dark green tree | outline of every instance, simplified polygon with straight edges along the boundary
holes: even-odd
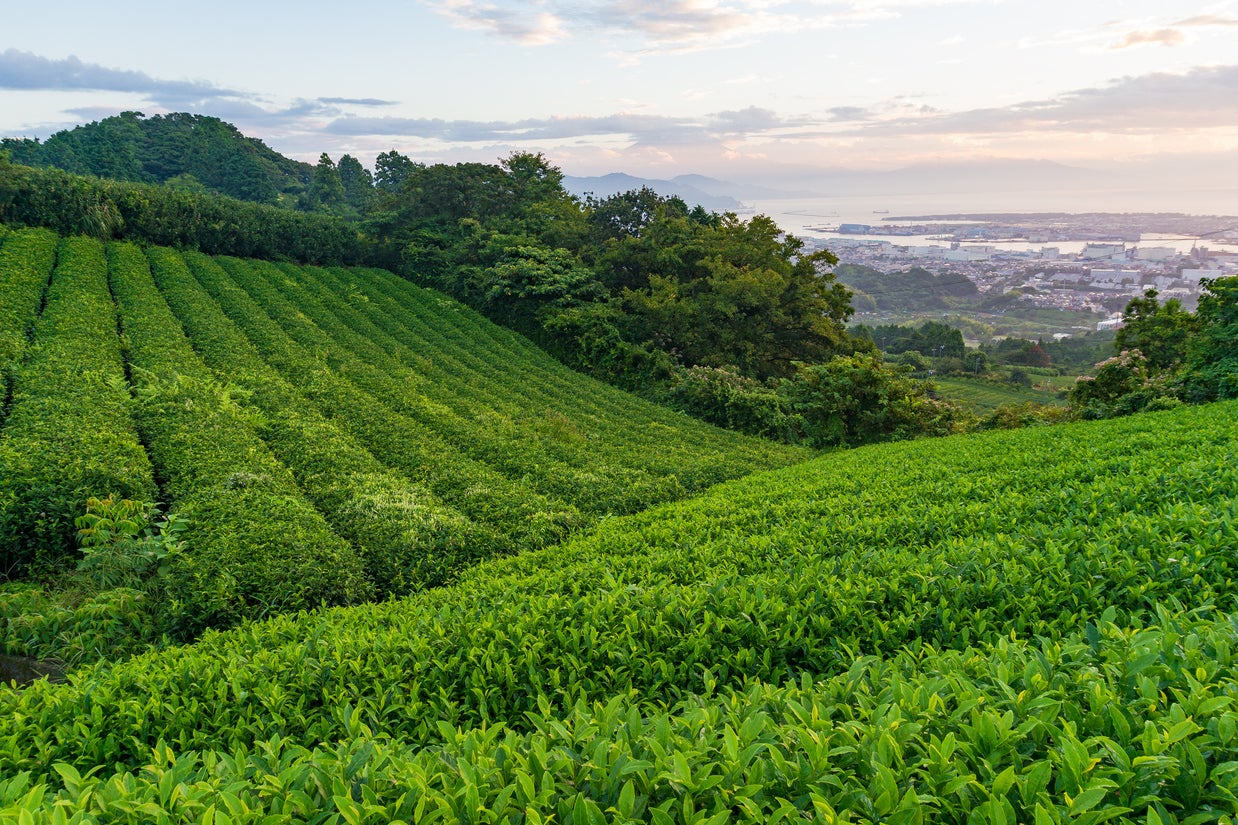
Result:
[[[345,190],[338,169],[326,153],[322,153],[314,169],[310,184],[305,193],[301,208],[305,211],[322,211],[331,212],[340,211],[347,203]]]
[[[1203,280],[1204,291],[1201,295],[1197,309],[1195,330],[1187,345],[1186,360],[1186,382],[1190,399],[1199,401],[1238,397],[1238,276]]]
[[[1187,343],[1195,328],[1195,317],[1183,310],[1179,300],[1171,299],[1163,304],[1159,303],[1156,289],[1149,289],[1140,297],[1134,298],[1127,304],[1124,315],[1124,325],[1117,333],[1115,344],[1118,351],[1139,350],[1147,359],[1149,366],[1154,370],[1169,370],[1181,365],[1186,355]]]
[[[828,250],[802,255],[802,242],[781,232],[771,219],[760,215],[745,222],[727,214],[717,227],[702,227],[681,237],[681,246],[655,249],[667,274],[651,275],[647,289],[626,289],[621,295],[635,333],[650,344],[676,353],[686,366],[736,366],[742,374],[763,378],[793,375],[796,361],[819,361],[854,350],[855,344],[843,327],[851,312],[848,291],[835,281],[829,269],[837,260]],[[666,266],[673,260],[679,267]]]
[[[353,156],[346,154],[340,158],[336,168],[343,190],[345,202],[359,213],[364,213],[369,209],[375,198],[374,180],[372,174]]]
[[[392,149],[377,156],[375,165],[374,182],[377,189],[387,193],[393,193],[398,192],[405,182],[421,164],[416,164],[408,157]]]

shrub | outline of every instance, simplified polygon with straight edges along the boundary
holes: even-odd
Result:
[[[777,389],[755,379],[740,375],[734,368],[696,366],[676,369],[670,395],[670,403],[696,417],[717,425],[755,435],[761,435],[791,441],[794,435],[782,398]]]
[[[807,442],[817,447],[859,444],[888,439],[903,439],[923,435],[942,435],[953,431],[958,412],[950,403],[932,397],[924,383],[915,381],[883,363],[878,354],[859,353],[849,356],[840,356],[824,364],[801,365],[795,378],[782,382],[780,391],[787,400],[787,409]]]
[[[82,556],[77,568],[99,591],[120,587],[141,588],[151,577],[163,577],[185,546],[184,535],[188,526],[185,519],[174,513],[162,519],[160,509],[156,504],[123,499],[116,501],[114,494],[102,499],[92,497],[87,500],[86,513],[75,520]]]

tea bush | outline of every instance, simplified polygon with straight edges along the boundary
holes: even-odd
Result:
[[[34,686],[19,696],[0,697],[0,771],[14,773],[66,760],[82,771],[96,765],[140,767],[160,740],[176,751],[233,750],[276,739],[307,747],[357,737],[358,726],[417,748],[442,745],[442,723],[461,728],[495,725],[528,734],[531,714],[562,716],[578,703],[622,697],[646,715],[710,688],[829,678],[846,671],[861,657],[1077,637],[1102,620],[1127,629],[1155,623],[1162,612],[1234,610],[1238,538],[1237,405],[1231,403],[1124,419],[863,448],[721,486],[698,499],[603,523],[595,533],[562,546],[481,565],[453,585],[405,601],[276,619],[204,638],[196,645],[81,674],[69,686]]]
[[[159,469],[172,512],[189,523],[187,552],[179,554],[166,586],[169,629],[177,636],[190,637],[207,627],[231,625],[244,618],[329,604],[362,602],[372,593],[354,549],[337,536],[301,493],[289,470],[273,456],[255,430],[251,415],[231,397],[231,389],[217,382],[194,352],[154,284],[145,256],[133,245],[114,244],[109,248],[112,277],[138,394],[137,422]],[[153,249],[150,254],[156,269],[184,266],[173,251]]]
[[[135,431],[114,305],[108,290],[106,261],[101,243],[81,237],[62,239],[58,249],[58,261],[47,292],[45,308],[34,327],[34,342],[22,364],[14,370],[12,406],[0,440],[0,573],[15,577],[64,565],[76,557],[74,520],[84,511],[87,497],[112,495],[149,502],[156,497],[151,465]],[[32,263],[27,285],[38,282],[46,258],[45,243],[39,240],[24,252]],[[5,279],[20,280],[23,269],[5,270]],[[24,236],[20,233],[5,244],[5,249]],[[33,287],[27,290],[26,303],[30,302]]]

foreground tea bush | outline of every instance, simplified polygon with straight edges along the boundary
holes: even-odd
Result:
[[[560,715],[579,702],[625,697],[644,711],[667,706],[711,684],[778,683],[846,672],[860,656],[997,643],[1003,639],[1064,639],[1107,615],[1124,628],[1151,622],[1157,603],[1233,610],[1238,549],[1238,404],[1231,403],[1105,422],[864,448],[722,486],[699,499],[604,523],[594,534],[556,548],[479,566],[456,585],[401,602],[277,619],[206,637],[197,645],[83,674],[68,686],[37,685],[19,696],[0,696],[0,771],[41,771],[54,762],[139,768],[159,740],[178,750],[234,750],[276,737],[306,746],[352,737],[355,724],[414,746],[441,742],[441,722],[466,727],[499,723],[527,732],[529,713]]]
[[[411,822],[762,823],[783,821],[924,823],[1063,822],[1232,823],[1238,804],[1238,711],[1233,702],[1238,688],[1238,626],[1230,617],[1208,620],[1162,611],[1151,627],[1124,631],[1102,619],[1081,635],[1033,644],[1001,640],[981,649],[939,652],[926,646],[890,659],[863,657],[834,678],[775,686],[753,681],[742,687],[686,696],[669,709],[645,713],[631,697],[575,704],[560,718],[534,711],[519,733],[500,725],[464,731],[442,722],[439,745],[415,749],[369,726],[349,705],[334,709],[342,725],[339,739],[311,749],[279,735],[220,751],[180,751],[158,742],[129,770],[103,777],[60,762],[42,776],[23,771],[0,783],[0,822]]]

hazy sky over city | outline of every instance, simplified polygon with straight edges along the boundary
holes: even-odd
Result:
[[[349,152],[370,163],[377,152],[393,147],[423,161],[492,160],[515,148],[540,150],[571,175],[621,170],[653,177],[696,172],[750,181],[816,168],[880,168],[992,158],[1043,159],[1094,168],[1129,162],[1134,169],[1238,157],[1238,0],[850,0],[425,0],[421,2],[217,2],[209,4],[63,0],[53,5],[23,4],[8,11],[0,36],[0,136],[46,136],[57,129],[135,108],[148,115],[184,110],[223,117],[282,152],[306,159]]]

